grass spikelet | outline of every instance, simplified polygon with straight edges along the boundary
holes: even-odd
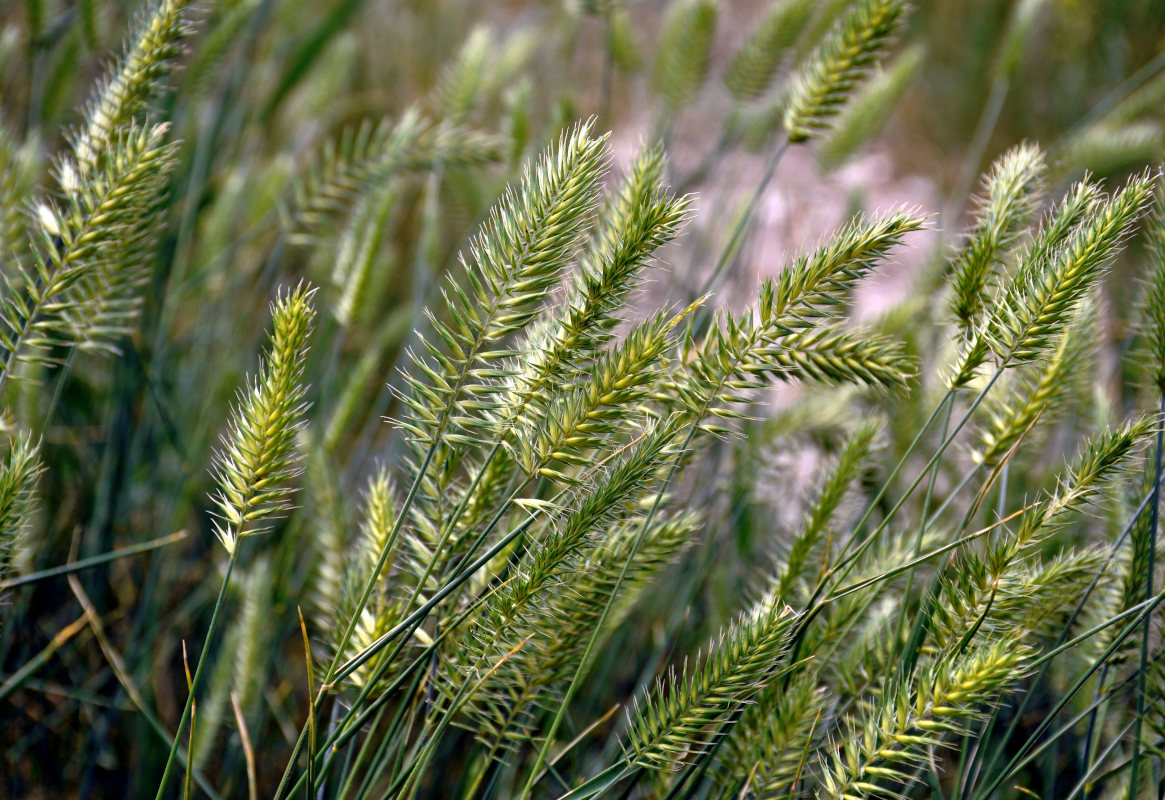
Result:
[[[792,626],[798,615],[772,594],[757,602],[721,634],[696,665],[658,684],[654,692],[641,702],[631,722],[625,743],[628,764],[651,769],[679,769],[688,758],[704,752],[713,742],[713,731],[717,730],[782,668]]]
[[[597,353],[608,342],[619,319],[617,313],[637,285],[654,252],[677,236],[688,214],[688,199],[675,197],[660,188],[664,166],[663,151],[658,147],[646,147],[632,164],[619,190],[612,196],[601,211],[593,236],[581,256],[567,295],[564,312],[529,332],[506,404],[499,418],[505,426],[521,417],[529,405],[542,406],[548,386],[579,377],[593,361]]]
[[[63,209],[44,201],[38,205],[33,226],[34,270],[21,269],[0,311],[0,382],[7,378],[17,360],[43,360],[45,348],[52,345],[88,344],[97,346],[111,334],[123,332],[126,322],[137,310],[136,288],[144,277],[144,258],[141,249],[155,228],[152,214],[173,163],[173,146],[165,144],[166,124],[128,127],[96,165],[94,174],[83,180],[68,159],[61,164],[60,179],[65,192]],[[79,343],[72,334],[84,332],[85,336]]]
[[[735,53],[724,77],[725,87],[739,99],[750,100],[759,97],[769,89],[776,73],[789,48],[796,42],[813,12],[814,4],[811,0],[775,0],[740,48]]]
[[[1048,216],[1040,232],[1021,255],[1019,273],[1012,287],[1025,281],[1034,282],[1037,270],[1065,246],[1069,238],[1076,233],[1084,220],[1094,215],[1101,204],[1101,193],[1096,185],[1084,180],[1073,185],[1061,202]],[[977,323],[965,338],[958,356],[948,375],[948,386],[954,390],[969,385],[978,370],[992,353],[992,330],[998,327],[998,308]],[[1009,297],[1005,291],[1001,298]]]
[[[1055,150],[1054,155],[1060,172],[1067,175],[1078,174],[1083,171],[1089,171],[1102,176],[1115,174],[1158,159],[1165,150],[1165,128],[1157,121],[1146,120],[1119,124],[1103,121],[1085,128]]]
[[[1127,467],[1129,459],[1142,447],[1153,428],[1151,419],[1144,418],[1123,423],[1092,438],[1066,469],[1056,490],[1023,514],[1020,518],[1017,532],[1011,545],[1007,548],[1013,552],[1026,548],[1049,535],[1071,512],[1076,511],[1096,497],[1105,482],[1120,474]]]
[[[832,119],[883,55],[897,31],[907,8],[904,0],[859,0],[843,15],[799,69],[793,83],[784,118],[784,126],[790,142],[806,141],[830,126]]]
[[[471,166],[499,160],[506,149],[500,139],[463,126],[431,123],[416,108],[405,112],[394,125],[386,119],[375,125],[367,122],[357,128],[347,130],[336,140],[329,140],[294,185],[292,204],[293,231],[297,241],[314,242],[332,220],[352,207],[358,201],[399,173],[428,171],[439,164],[449,166]]]
[[[848,302],[852,289],[902,243],[906,235],[925,228],[924,220],[902,211],[870,220],[858,215],[811,254],[799,256],[794,263],[779,273],[770,293],[762,295],[761,308],[765,321],[784,329],[809,327],[818,319],[837,315],[838,309]]]
[[[869,223],[858,217],[824,245],[797,260],[774,279],[763,283],[755,313],[719,315],[700,346],[686,336],[679,361],[683,366],[673,374],[661,399],[702,420],[708,414],[728,420],[742,416],[736,408],[756,401],[752,390],[762,387],[768,378],[796,377],[798,369],[803,376],[895,382],[906,379],[913,369],[895,346],[882,342],[891,349],[863,360],[868,354],[855,334],[835,328],[823,334],[813,326],[821,318],[836,317],[849,298],[851,288],[895,247],[907,232],[920,229],[923,221],[901,212]],[[704,431],[719,434],[726,430],[713,423],[701,423]],[[853,365],[865,366],[864,378]]]
[[[432,101],[437,118],[456,123],[464,119],[474,108],[480,99],[483,78],[487,70],[487,62],[493,45],[488,28],[476,27],[469,34],[457,55],[446,67],[441,76]]]
[[[911,84],[923,63],[925,49],[917,44],[905,50],[883,71],[872,77],[840,114],[828,135],[821,143],[817,153],[818,163],[827,170],[835,170],[854,157],[864,145],[878,135],[893,112],[899,100]]]
[[[99,84],[88,104],[84,122],[75,135],[72,147],[80,179],[84,180],[97,167],[102,154],[110,151],[116,143],[119,132],[147,108],[150,101],[162,92],[175,60],[183,52],[182,41],[190,32],[191,26],[186,18],[187,0],[154,0],[142,15],[130,37],[124,54],[110,74]]]
[[[1062,628],[1066,619],[1092,579],[1104,563],[1104,555],[1097,547],[1067,550],[1050,559],[1034,564],[1024,564],[1001,589],[991,611],[991,625],[1003,635],[1026,641],[1033,637],[1049,637]]]
[[[307,408],[304,398],[303,373],[309,338],[315,315],[311,300],[315,290],[301,285],[294,290],[281,294],[272,307],[272,329],[269,348],[257,374],[240,394],[228,431],[222,438],[222,448],[216,454],[212,468],[218,487],[212,498],[217,508],[215,533],[229,553],[234,554],[239,538],[265,531],[265,523],[288,508],[293,489],[286,483],[299,473],[299,459],[295,450],[295,440]]]
[[[35,444],[26,436],[11,440],[8,452],[0,465],[0,580],[9,577],[12,571],[13,557],[16,551],[27,546],[25,541],[36,504],[35,486],[43,468],[39,453],[39,444]]]
[[[269,624],[272,607],[272,577],[269,560],[261,555],[250,565],[243,581],[240,614],[226,634],[223,644],[219,651],[206,695],[199,700],[192,755],[194,763],[201,766],[214,754],[231,693],[236,693],[243,711],[252,707],[264,683],[271,630]]]
[[[787,602],[801,581],[809,577],[807,568],[824,535],[828,532],[841,503],[853,483],[867,465],[880,425],[875,421],[867,421],[860,424],[849,437],[838,456],[836,465],[826,476],[816,497],[807,511],[800,528],[794,537],[775,581],[775,592]]]
[[[571,511],[556,515],[550,520],[547,532],[531,545],[527,554],[520,562],[516,576],[491,597],[474,626],[472,634],[475,640],[467,649],[463,671],[486,669],[513,650],[518,643],[527,642],[522,655],[512,655],[485,688],[486,694],[506,693],[507,683],[522,679],[523,665],[533,651],[556,646],[554,641],[544,641],[555,612],[571,611],[545,595],[570,592],[566,583],[577,566],[576,555],[601,543],[601,532],[614,528],[627,519],[656,477],[656,473],[669,453],[677,432],[675,424],[663,424],[647,433],[615,466],[597,476],[580,488],[580,500]]]
[[[1152,513],[1142,513],[1131,526],[1127,539],[1118,552],[1114,563],[1106,572],[1093,601],[1087,608],[1090,613],[1090,621],[1098,622],[1112,618],[1145,600],[1145,579],[1151,559],[1150,550],[1153,540]],[[1151,494],[1155,475],[1154,459],[1148,458],[1142,478],[1131,492],[1126,492],[1134,499],[1120,505],[1122,512],[1131,513],[1137,501]],[[1095,660],[1105,652],[1118,631],[1111,627],[1102,630],[1081,645],[1085,659]],[[1131,637],[1109,657],[1112,662],[1119,663],[1127,659],[1140,643]]]
[[[1036,368],[1022,375],[1005,395],[996,395],[985,404],[987,421],[979,432],[977,448],[973,455],[977,462],[993,467],[1001,463],[1015,444],[1038,422],[1045,429],[1051,426],[1055,419],[1081,388],[1090,351],[1095,341],[1095,302],[1091,301],[1086,304],[1061,334],[1055,350]]]
[[[617,533],[584,547],[568,561],[550,589],[540,593],[523,620],[522,631],[543,631],[507,663],[498,683],[505,689],[479,699],[476,722],[481,725],[477,738],[494,751],[531,739],[541,710],[558,696],[566,679],[577,669],[590,634],[598,622],[636,538],[643,519],[632,517],[618,527]],[[634,603],[689,542],[701,523],[696,515],[683,515],[653,522],[624,579],[616,606],[605,623],[604,638],[617,628],[632,609]],[[554,636],[545,635],[546,631],[556,631]]]
[[[813,741],[824,726],[819,724],[828,704],[827,688],[818,685],[815,672],[809,671],[798,675],[787,684],[777,681],[772,682],[759,693],[727,735],[719,767],[727,781],[734,785],[747,779],[749,796],[766,797],[788,796],[802,773],[802,760],[813,748]]]
[[[1044,353],[1085,295],[1120,248],[1152,197],[1154,177],[1147,173],[1133,179],[1079,227],[1061,247],[1035,262],[1025,264],[1018,279],[1001,299],[989,333],[993,349],[1004,365],[1031,362]]]
[[[1143,332],[1148,344],[1151,362],[1150,373],[1154,387],[1160,393],[1165,393],[1165,191],[1158,186],[1153,212],[1145,226],[1146,238],[1149,245],[1150,265],[1145,290],[1143,305]]]
[[[997,161],[989,174],[984,177],[984,191],[974,223],[953,261],[951,283],[954,292],[950,302],[951,311],[965,333],[969,333],[974,322],[978,319],[991,292],[993,271],[1023,231],[1041,198],[1046,166],[1043,152],[1036,145],[1024,144],[1012,148]]]
[[[306,536],[301,559],[311,566],[307,581],[307,603],[310,607],[312,622],[322,630],[336,617],[344,584],[345,558],[348,550],[349,513],[337,475],[338,471],[310,431],[302,431],[296,450],[305,454],[303,461],[306,515]]]
[[[354,613],[362,587],[370,580],[374,583],[373,593],[361,612],[352,639],[344,655],[351,656],[373,643],[398,621],[399,601],[390,594],[390,585],[386,578],[396,559],[397,543],[391,536],[397,516],[397,509],[389,473],[381,467],[369,479],[365,492],[360,524],[360,536],[347,554],[342,586],[333,625],[329,626],[332,652],[338,647],[343,623]],[[382,663],[384,653],[369,661],[348,678],[357,687],[364,686]],[[382,553],[387,553],[384,570],[379,574],[372,575]]]
[[[408,419],[399,423],[421,443],[432,443],[452,423],[469,442],[479,435],[488,436],[486,420],[463,412],[493,411],[494,382],[507,372],[480,366],[514,355],[508,348],[498,349],[499,341],[528,324],[580,245],[597,203],[598,180],[604,165],[603,140],[591,138],[589,124],[572,130],[525,175],[520,187],[508,191],[471,245],[468,258],[462,258],[464,284],[451,279],[442,292],[452,317],[447,324],[429,310],[427,314],[443,346],[423,341],[429,357],[413,354],[417,375],[407,375],[410,391],[402,398],[409,410]]]
[[[1030,567],[1022,562],[1060,528],[1072,514],[1079,511],[1101,493],[1108,481],[1121,474],[1152,428],[1146,419],[1122,424],[1095,437],[1063,471],[1057,490],[1031,505],[1020,517],[1015,531],[1003,530],[990,542],[983,557],[973,552],[964,552],[956,566],[944,570],[939,579],[940,602],[932,604],[932,617],[936,626],[936,643],[941,648],[948,648],[985,622],[987,630],[996,629],[1001,636],[1007,631],[1000,621],[1007,617],[1009,604],[1041,582],[1051,584],[1066,576],[1070,583],[1073,572],[1070,562]],[[1030,614],[1026,624],[1034,626],[1046,617],[1059,612],[1062,597],[1044,586],[1044,597],[1026,596],[1021,607],[1010,612],[1012,617]]]
[[[718,7],[716,0],[672,0],[659,41],[653,75],[653,88],[661,98],[668,113],[673,114],[687,106],[699,91],[706,75],[716,23]]]
[[[79,178],[79,166],[64,159],[56,170],[70,210],[68,224],[71,229],[95,228],[97,247],[85,257],[90,263],[69,290],[69,308],[65,311],[71,340],[77,348],[117,354],[117,338],[129,335],[143,303],[142,289],[149,279],[153,253],[164,224],[159,214],[174,166],[178,146],[164,142],[169,126],[162,124],[140,128],[129,126],[110,145],[110,152],[101,154],[93,174],[87,179]],[[122,159],[129,163],[137,162],[136,168],[123,177],[112,174]],[[135,199],[121,198],[124,208],[113,208],[120,190]],[[113,189],[115,182],[125,189]]]
[[[837,384],[848,383],[904,391],[917,371],[917,359],[907,353],[901,342],[880,335],[858,330],[847,330],[836,327],[820,327],[810,331],[793,333],[778,339],[775,343],[773,357],[784,369],[782,376],[786,379],[813,380]]]
[[[334,317],[343,328],[351,326],[361,307],[374,267],[378,264],[385,227],[398,196],[397,186],[391,181],[385,185],[370,190],[367,196],[360,199],[340,234],[331,275],[336,297],[331,305]]]
[[[843,799],[867,797],[899,797],[902,784],[912,783],[915,768],[925,763],[932,748],[943,745],[943,735],[966,733],[969,723],[978,718],[981,708],[1001,696],[1023,675],[1029,654],[1026,648],[1009,643],[982,646],[959,658],[950,660],[918,676],[915,688],[901,687],[882,701],[850,735],[836,744],[838,751],[823,764],[820,797]]]
[[[13,257],[23,253],[27,245],[27,220],[24,211],[35,184],[35,172],[31,150],[18,143],[13,133],[0,116],[0,268],[7,270],[6,265]]]
[[[679,320],[666,313],[659,313],[633,330],[621,344],[603,355],[595,364],[591,374],[583,383],[550,406],[545,417],[531,421],[516,435],[515,458],[529,474],[537,471],[556,480],[569,480],[561,469],[582,465],[587,451],[601,447],[623,420],[621,410],[646,397],[649,385],[657,377],[662,357],[669,344],[669,334]]]

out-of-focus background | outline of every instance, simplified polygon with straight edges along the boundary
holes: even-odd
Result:
[[[265,752],[260,784],[276,781],[304,714],[302,657],[293,606],[304,596],[325,593],[363,475],[400,454],[391,427],[382,421],[395,410],[389,389],[425,304],[440,301],[435,288],[507,183],[567,125],[592,117],[609,132],[617,167],[643,143],[661,139],[670,153],[669,182],[696,197],[694,218],[645,293],[644,308],[699,296],[736,217],[744,209],[780,139],[784,80],[846,0],[679,0],[396,0],[203,0],[170,96],[155,109],[182,144],[139,329],[114,361],[79,353],[65,372],[46,370],[20,386],[13,403],[52,410],[43,434],[48,463],[37,548],[21,553],[23,571],[64,563],[74,543],[81,557],[185,528],[187,539],[161,553],[87,572],[82,578],[115,643],[140,642],[125,668],[165,719],[175,720],[182,706],[181,643],[205,625],[221,560],[207,514],[208,464],[234,393],[256,361],[274,291],[305,277],[320,287],[321,332],[311,360],[313,453],[299,509],[230,602],[263,595],[264,619],[241,619],[226,641],[211,684],[235,690]],[[729,306],[753,297],[757,283],[856,212],[912,206],[932,215],[933,229],[914,237],[890,270],[860,291],[857,314],[872,318],[910,297],[919,275],[956,239],[980,172],[1011,144],[1034,139],[1050,153],[1057,192],[1085,171],[1115,179],[1165,155],[1165,0],[919,0],[886,63],[829,136],[790,149],[760,200],[750,236],[711,289]],[[107,658],[86,630],[0,712],[0,795],[123,797],[153,790],[156,764],[166,755],[113,679]],[[18,147],[26,199],[51,188],[52,159],[140,6],[120,0],[11,0],[0,7],[0,121]],[[362,178],[355,192],[307,214],[298,199],[336,163],[399,123],[411,108],[480,136],[417,168]],[[34,626],[0,629],[0,670],[6,675],[41,651],[78,611],[62,585],[47,582],[12,599]],[[697,644],[736,607],[755,543],[741,531],[682,635]],[[742,46],[792,5],[805,11],[767,82],[746,91],[726,80]],[[204,703],[193,758],[240,791],[241,764],[224,688]],[[776,465],[785,499],[803,494],[807,474],[792,447]],[[675,23],[679,13],[705,14],[695,32]],[[728,488],[753,491],[751,473]],[[794,521],[799,508],[776,503]],[[662,626],[631,635],[663,636]]]

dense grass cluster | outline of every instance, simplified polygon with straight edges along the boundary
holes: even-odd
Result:
[[[666,154],[714,72],[715,0],[669,2],[642,88],[655,99],[654,137],[618,162],[601,118],[538,105],[532,40],[476,31],[407,109],[381,120],[333,118],[317,129],[359,40],[338,34],[357,4],[340,3],[290,47],[278,34],[303,8],[240,0],[193,9],[180,0],[149,2],[55,151],[43,129],[77,71],[44,44],[60,32],[93,46],[106,19],[91,0],[64,13],[35,0],[26,7],[32,89],[0,136],[0,393],[4,400],[0,465],[0,793],[64,792],[83,796],[585,798],[1148,798],[1165,796],[1165,634],[1158,515],[1165,413],[1165,181],[1117,136],[1113,152],[1082,143],[1096,125],[1152,127],[1160,76],[1144,78],[1051,153],[1031,142],[1009,148],[937,218],[916,209],[858,212],[817,244],[791,255],[739,305],[719,299],[744,259],[759,203],[789,152],[813,146],[826,169],[847,161],[882,125],[924,58],[912,45],[889,63],[913,11],[904,0],[767,2],[721,70],[731,110],[688,176],[677,175]],[[599,113],[609,115],[614,81],[640,71],[632,6],[611,0],[547,11],[545,32],[594,25],[604,45]],[[717,174],[741,142],[765,127],[778,129],[733,215],[710,216],[686,190]],[[854,321],[859,287],[915,250],[912,296],[888,313]],[[995,87],[1005,93],[1041,3],[1019,2],[1005,26]],[[1107,153],[1126,173],[1099,178],[1076,169]],[[1137,273],[1135,301],[1107,278]],[[990,101],[979,126],[989,136],[999,110]],[[16,51],[0,36],[0,67]]]

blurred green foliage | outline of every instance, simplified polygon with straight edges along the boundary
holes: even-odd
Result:
[[[244,750],[231,711],[232,694],[255,747],[260,793],[274,792],[310,706],[298,607],[306,618],[316,657],[331,645],[346,553],[356,540],[362,489],[381,464],[395,471],[410,453],[384,417],[404,414],[397,395],[428,306],[445,315],[441,287],[507,185],[518,183],[527,162],[580,120],[614,132],[615,159],[623,167],[637,137],[663,143],[671,154],[662,182],[701,197],[682,243],[661,251],[670,268],[625,309],[638,321],[660,296],[684,306],[708,288],[751,295],[752,219],[762,192],[742,201],[736,185],[752,187],[768,156],[777,167],[792,76],[849,3],[784,0],[642,2],[410,0],[222,0],[197,4],[178,65],[148,102],[151,119],[168,122],[173,164],[157,213],[157,236],[143,243],[140,313],[103,354],[53,341],[4,388],[5,428],[41,441],[40,510],[12,559],[14,575],[27,575],[185,530],[185,539],[76,573],[77,589],[60,576],[10,588],[0,616],[0,795],[134,797],[154,792],[185,697],[184,646],[192,667],[221,581],[208,471],[237,393],[258,370],[273,297],[304,279],[318,288],[316,334],[307,362],[306,490],[232,586],[197,710],[191,760],[220,796],[241,796],[248,784]],[[890,156],[897,172],[929,176],[943,205],[941,248],[917,257],[917,294],[876,322],[878,331],[900,337],[930,376],[949,350],[933,296],[979,173],[1017,141],[1038,140],[1048,152],[1054,198],[1085,171],[1116,180],[1160,160],[1165,148],[1165,9],[1159,0],[938,0],[916,4],[883,71],[838,100],[848,101],[814,147],[820,181],[874,147]],[[612,630],[574,701],[561,745],[596,719],[595,739],[555,765],[571,785],[618,756],[623,717],[603,715],[699,650],[734,616],[810,503],[801,462],[832,464],[852,443],[858,416],[886,418],[886,464],[903,455],[941,392],[928,385],[899,400],[870,399],[862,390],[817,389],[747,423],[748,439],[709,442],[677,492],[704,515],[700,536],[637,607],[635,622]],[[38,197],[59,193],[61,157],[76,142],[91,94],[143,10],[129,0],[25,0],[0,7],[0,257],[10,290],[31,253],[24,231]],[[1018,458],[1000,509],[1044,488],[1077,441],[1144,403],[1144,366],[1119,359],[1137,348],[1129,290],[1114,286],[1110,332],[1092,334],[1104,362],[1049,425],[1046,450]],[[1084,735],[1077,731],[1020,775],[1032,791],[1059,798],[1073,788]],[[451,796],[485,769],[468,735],[442,742],[426,796]],[[1096,528],[1108,536],[1126,520],[1131,502],[1122,486],[1107,491]],[[952,458],[933,471],[941,494],[955,486],[968,459]],[[526,760],[499,765],[484,790],[505,794]],[[862,462],[849,477],[868,500],[885,474]],[[875,619],[864,632],[870,657],[845,674],[853,681],[879,657]],[[1058,698],[1047,686],[1032,694],[1038,714]],[[636,792],[663,797],[669,785],[644,779]],[[806,683],[796,696],[817,712],[815,692]],[[101,621],[72,626],[90,603]],[[349,796],[385,789],[372,781]]]

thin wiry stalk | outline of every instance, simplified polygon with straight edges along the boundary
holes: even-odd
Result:
[[[242,395],[214,469],[218,485],[214,500],[220,512],[214,531],[230,556],[171,750],[158,786],[157,800],[164,795],[179,743],[191,712],[231,578],[238,556],[238,540],[262,531],[264,523],[284,509],[291,489],[285,483],[297,473],[294,437],[304,411],[303,366],[314,314],[310,301],[313,291],[303,286],[278,298],[272,309],[273,328],[269,353],[258,375]]]

